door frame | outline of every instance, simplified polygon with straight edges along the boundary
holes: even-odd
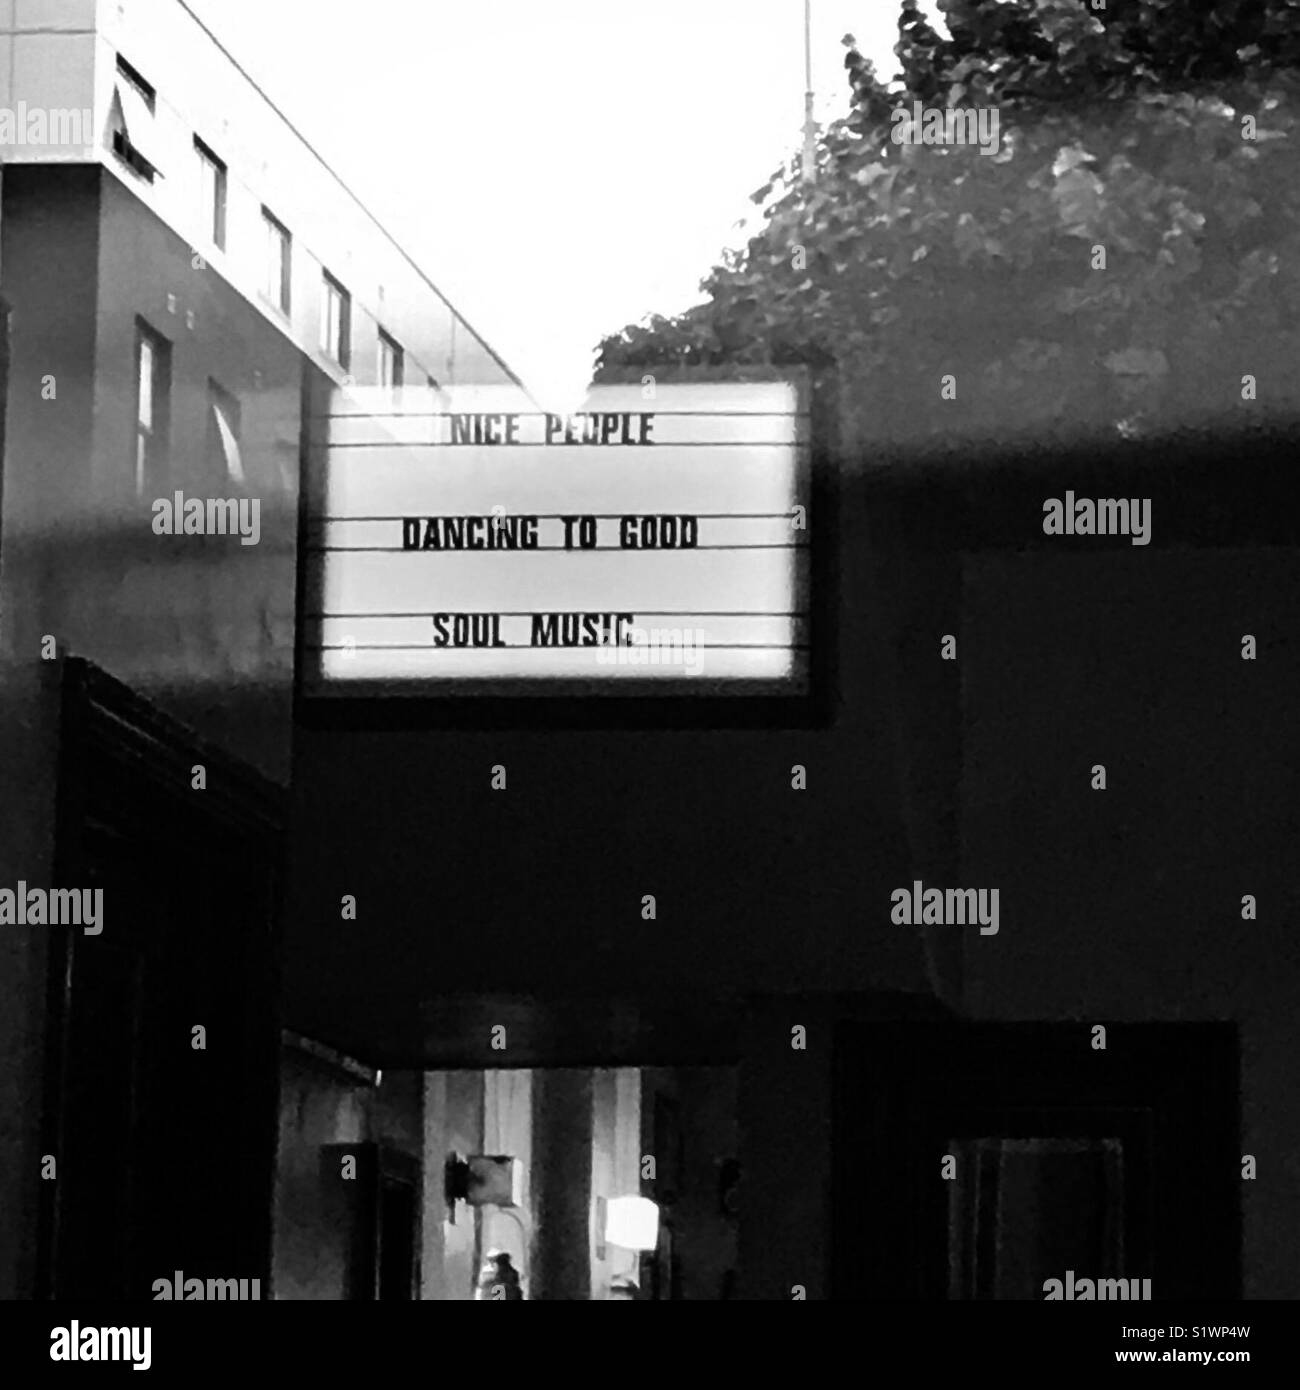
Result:
[[[279,952],[284,888],[283,853],[287,800],[285,790],[248,765],[204,739],[86,659],[67,657],[61,664],[57,797],[52,882],[88,882],[87,824],[91,812],[112,826],[116,804],[92,805],[89,772],[92,762],[108,762],[115,772],[114,795],[133,810],[165,816],[168,802],[184,795],[188,815],[208,824],[221,824],[264,846],[273,877],[269,921],[259,925],[263,938],[249,940],[267,974],[249,986],[267,993],[270,1056],[279,1058]],[[51,933],[46,990],[45,1061],[42,1093],[41,1152],[61,1155],[63,1136],[74,1119],[66,1111],[70,1058],[68,1043],[78,939],[72,932]],[[62,1184],[41,1183],[37,1225],[35,1298],[58,1297]],[[270,1198],[278,1120],[278,1065],[266,1079],[259,1133],[245,1137],[250,1149],[268,1154],[266,1229],[256,1243],[265,1287],[270,1287]],[[192,790],[193,767],[200,762],[208,773],[201,799]]]

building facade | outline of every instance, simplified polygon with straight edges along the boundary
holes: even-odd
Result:
[[[113,1249],[140,1211],[104,1236],[103,1191],[40,1179],[40,1156],[57,1148],[61,1112],[94,1093],[92,1032],[59,1052],[52,1035],[81,1028],[80,1013],[154,1020],[169,1039],[164,1000],[207,976],[226,981],[206,1002],[274,1076],[273,899],[281,824],[271,806],[290,769],[300,465],[313,398],[350,382],[428,397],[450,383],[511,383],[515,377],[188,8],[176,0],[6,0],[0,10],[0,291],[9,313],[0,553],[5,784],[0,855],[5,883],[48,883],[60,874],[115,873],[119,905],[136,896],[132,931],[120,918],[113,970],[40,926],[6,927],[3,943],[0,1296],[102,1287],[146,1276],[125,1254],[86,1265],[91,1244]],[[182,1074],[132,1072],[129,1038],[109,1027],[101,1058],[128,1049],[101,1079],[125,1117],[114,1131],[128,1148],[145,1142],[148,1087],[162,1107],[186,1086]],[[230,950],[199,924],[231,875],[220,859],[239,841],[261,866],[261,887],[230,915]],[[256,1236],[239,1248],[250,1278],[266,1274]],[[253,815],[233,842],[222,837],[244,813],[216,805],[229,792]],[[197,943],[188,956],[167,946],[188,917]],[[118,825],[97,850],[87,826],[105,817]],[[134,730],[110,756],[108,725]],[[249,1119],[254,1152],[275,1133]],[[138,898],[155,871],[173,887]],[[213,1085],[236,1084],[234,1052]],[[64,669],[67,658],[89,663],[83,682]],[[203,803],[205,774],[226,787]],[[236,1002],[242,988],[255,1005],[242,1021]],[[202,805],[180,841],[169,833]],[[79,989],[49,986],[61,969]],[[81,718],[64,707],[75,685]],[[74,758],[75,727],[90,740]]]
[[[258,1281],[272,1298],[471,1298],[481,1255],[503,1247],[541,1298],[606,1297],[630,1262],[605,1240],[601,1209],[636,1187],[662,1204],[678,1248],[660,1248],[659,1297],[1024,1297],[1026,1260],[978,1269],[990,1209],[969,1174],[994,1171],[1050,1270],[1086,1270],[1070,1190],[1104,1190],[1121,1150],[1129,1167],[1108,1219],[1133,1265],[1086,1275],[1151,1279],[1154,1297],[1296,1297],[1296,1010],[1294,807],[1297,564],[1286,444],[1223,439],[1065,450],[1047,440],[1017,459],[985,443],[960,458],[833,456],[817,536],[836,556],[825,600],[835,652],[830,717],[804,725],[527,727],[307,719],[294,691],[306,468],[314,466],[313,417],[352,383],[433,411],[443,386],[521,386],[179,0],[0,0],[0,291],[7,313],[0,534],[0,884],[103,891],[102,932],[0,923],[0,1296],[145,1296],[160,1277]],[[1073,490],[1149,499],[1156,530],[1150,547],[1040,532],[1043,498]],[[520,1207],[473,1217],[447,1193],[449,1160],[512,1154],[528,1173]],[[998,929],[894,917],[890,906],[921,886],[1002,893]],[[1040,1219],[1036,1193],[1059,1171],[1066,1196]],[[1225,470],[1250,457],[1250,486],[1224,488]],[[358,1159],[361,1188],[339,1187],[346,1159]],[[947,1187],[945,1157],[969,1166]]]

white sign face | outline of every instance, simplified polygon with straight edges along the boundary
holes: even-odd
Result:
[[[804,406],[793,383],[659,384],[651,395],[639,385],[592,387],[580,411],[566,415],[542,411],[517,388],[336,389],[328,419],[314,422],[315,466],[308,508],[303,690],[307,695],[571,694],[801,694],[807,691],[809,429]]]

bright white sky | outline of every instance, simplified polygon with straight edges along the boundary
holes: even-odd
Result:
[[[573,401],[589,381],[593,349],[601,337],[650,312],[673,313],[699,300],[698,284],[725,245],[744,241],[734,224],[755,209],[746,200],[801,142],[804,85],[803,0],[270,0],[189,0],[194,9],[476,328],[541,397]],[[847,110],[841,36],[851,31],[886,80],[895,70],[897,0],[813,0],[813,76],[819,121]]]

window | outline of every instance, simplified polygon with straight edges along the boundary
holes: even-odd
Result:
[[[207,475],[215,489],[226,487],[232,483],[242,487],[246,482],[240,449],[241,409],[239,401],[214,380],[209,378],[206,449]]]
[[[160,489],[167,471],[168,426],[171,376],[171,344],[141,319],[137,319],[136,352],[136,410],[133,470],[136,493],[141,496]]]
[[[336,361],[344,369],[348,369],[350,354],[350,296],[344,287],[326,271],[323,276],[323,300],[321,322],[321,350]]]
[[[156,90],[120,55],[117,60],[117,73],[110,117],[113,150],[117,156],[143,180],[152,184],[159,170],[147,152],[153,148],[153,121],[156,104]]]
[[[218,249],[224,250],[226,245],[226,218],[227,166],[196,136],[194,143],[199,164],[202,225],[205,234]]]
[[[378,384],[382,387],[392,390],[402,387],[404,376],[404,352],[401,346],[389,335],[381,329],[378,336]]]
[[[150,116],[154,115],[156,108],[156,91],[130,63],[118,54],[116,62],[119,86],[125,85],[131,88],[145,105]]]
[[[287,315],[290,311],[291,295],[291,237],[289,231],[265,206],[262,211],[266,236],[266,278],[264,288],[265,297],[283,313]]]

